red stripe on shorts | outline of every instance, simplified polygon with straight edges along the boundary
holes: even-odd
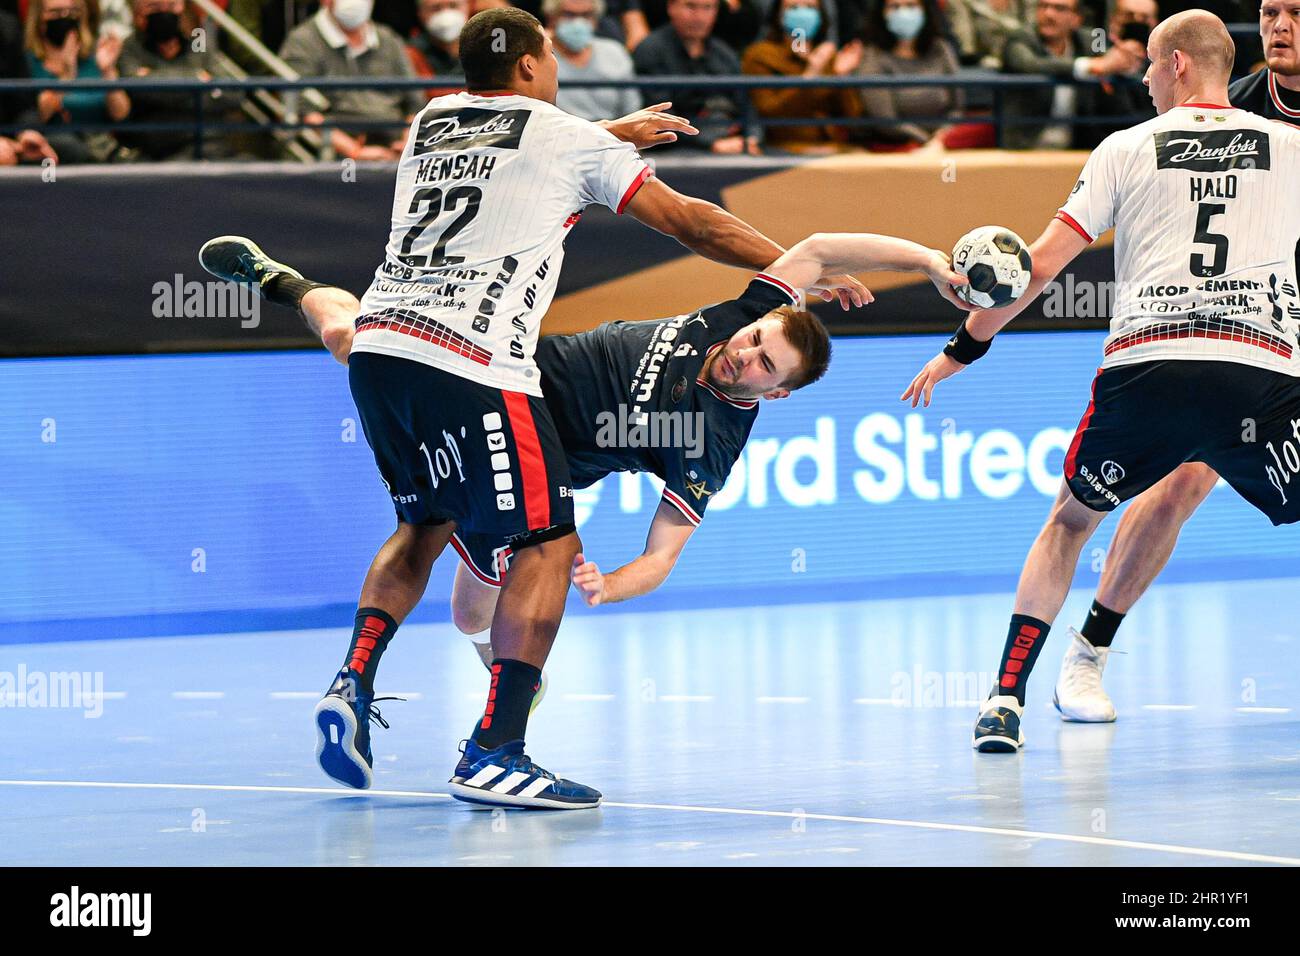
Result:
[[[1083,435],[1087,428],[1095,409],[1095,393],[1097,381],[1101,374],[1100,368],[1092,383],[1089,404],[1080,422],[1068,451],[1064,466],[1064,474],[1067,479],[1071,479],[1075,476],[1076,459]]]
[[[529,530],[540,530],[551,527],[549,483],[545,459],[534,421],[528,397],[522,393],[502,390],[518,456],[523,488],[523,493]]]

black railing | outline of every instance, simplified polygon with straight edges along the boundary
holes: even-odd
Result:
[[[1140,121],[1146,116],[1060,117],[1041,115],[1007,115],[1006,94],[1062,85],[1079,86],[1096,85],[1098,81],[1082,81],[1037,75],[956,75],[923,77],[863,76],[810,78],[742,76],[713,78],[660,76],[619,80],[599,79],[565,81],[565,89],[639,89],[645,91],[714,91],[733,95],[743,112],[738,119],[747,134],[761,137],[765,128],[800,125],[843,126],[847,128],[893,127],[907,124],[959,122],[992,126],[997,146],[1004,146],[1007,127],[1055,125],[1077,126],[1102,125],[1121,127]],[[205,115],[204,96],[214,91],[289,93],[310,88],[327,93],[332,90],[414,90],[458,88],[452,77],[390,78],[324,77],[293,80],[267,77],[242,79],[137,78],[112,80],[0,79],[0,94],[113,90],[188,93],[193,97],[192,115],[185,120],[134,122],[129,117],[121,122],[61,123],[54,127],[61,132],[97,131],[166,132],[192,132],[194,157],[202,158],[204,140],[221,134],[310,129],[397,130],[406,128],[405,120],[331,119],[327,113],[322,124],[308,124],[302,119],[262,123],[228,121]],[[748,93],[756,89],[810,88],[815,89],[923,88],[936,87],[985,93],[991,101],[987,112],[954,117],[939,116],[766,118],[758,114]],[[0,125],[0,135],[11,135],[32,125]],[[231,109],[237,105],[238,96],[232,96]]]

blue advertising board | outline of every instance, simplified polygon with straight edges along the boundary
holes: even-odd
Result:
[[[393,527],[392,507],[362,434],[343,369],[319,352],[260,353],[9,360],[0,367],[0,642],[346,624],[368,562]],[[1023,559],[1058,488],[1064,454],[1085,404],[1100,355],[1100,332],[1004,334],[986,359],[939,387],[932,408],[913,410],[897,400],[913,373],[943,344],[937,336],[837,339],[831,371],[822,382],[785,400],[764,403],[748,447],[665,585],[640,606],[730,605],[1013,589]],[[1166,579],[1289,575],[1300,557],[1300,532],[1276,528],[1221,486],[1186,527]],[[612,476],[576,495],[584,553],[607,570],[638,555],[660,495],[653,479],[643,474]],[[445,619],[455,555],[450,550],[435,571],[418,619]],[[1110,520],[1083,553],[1077,585],[1094,585],[1115,521]]]

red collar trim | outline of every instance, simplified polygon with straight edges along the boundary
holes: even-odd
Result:
[[[514,91],[490,91],[486,92],[465,90],[466,94],[471,96],[486,97],[522,96],[523,95]]]
[[[1213,109],[1220,110],[1233,110],[1237,108],[1225,105],[1206,103],[1187,103],[1180,104],[1179,108]]]
[[[1268,81],[1268,87],[1271,99],[1274,105],[1280,112],[1289,117],[1296,118],[1300,118],[1300,110],[1296,110],[1286,106],[1282,101],[1277,86],[1276,75],[1269,70]]]

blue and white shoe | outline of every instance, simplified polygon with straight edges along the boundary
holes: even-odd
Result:
[[[263,283],[273,275],[284,273],[299,279],[303,278],[301,273],[289,266],[271,259],[250,239],[240,236],[222,236],[208,240],[199,250],[199,260],[204,269],[218,278],[252,287],[260,296]]]
[[[370,742],[369,724],[372,720],[384,728],[390,726],[374,705],[374,700],[402,700],[396,697],[377,697],[362,692],[354,676],[344,669],[316,707],[314,718],[318,732],[317,761],[326,775],[347,786],[358,789],[368,789],[373,781],[373,760]]]
[[[1017,752],[1024,744],[1025,740],[1021,725],[1023,707],[1013,695],[993,696],[984,702],[975,726],[971,744],[978,752]]]
[[[524,740],[511,741],[493,750],[484,750],[472,740],[462,741],[462,756],[449,783],[449,789],[453,797],[466,802],[492,806],[565,810],[594,808],[600,804],[603,795],[595,789],[561,778],[537,766],[524,752]]]

